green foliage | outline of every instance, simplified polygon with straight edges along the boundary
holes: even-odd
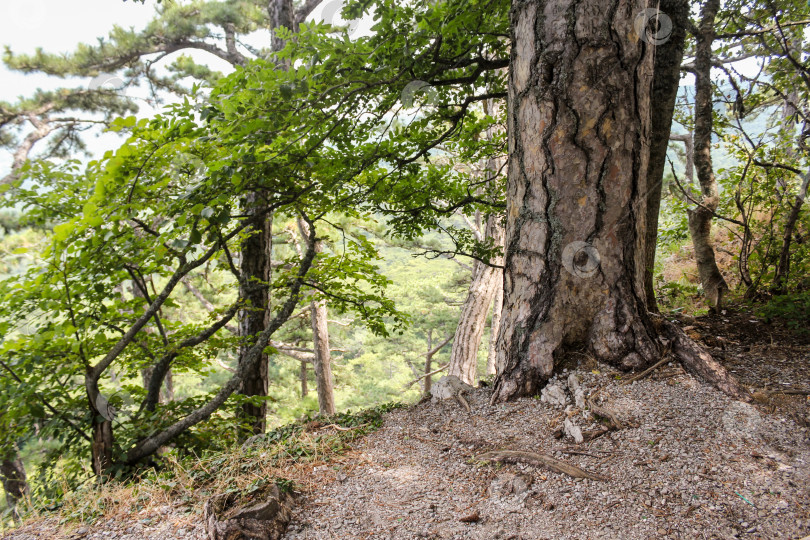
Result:
[[[665,283],[656,290],[657,298],[661,308],[674,312],[680,312],[686,310],[693,311],[698,295],[698,285],[687,282],[674,282],[670,281]]]
[[[808,322],[810,319],[810,292],[797,293],[799,294],[774,296],[757,310],[757,315],[768,321],[775,319],[781,320],[789,327],[800,334],[807,335],[810,331],[808,327]]]
[[[409,242],[438,227],[451,232],[454,247],[485,257],[493,246],[479,245],[448,219],[457,209],[468,214],[501,205],[498,186],[483,194],[467,164],[502,152],[504,140],[481,137],[497,121],[481,111],[479,101],[504,98],[504,76],[494,69],[506,58],[506,3],[466,1],[406,8],[388,1],[376,4],[378,34],[354,41],[322,23],[305,26],[274,59],[257,59],[218,81],[209,93],[193,87],[186,98],[150,119],[118,118],[109,128],[127,137],[120,147],[83,167],[76,161],[36,160],[19,169],[4,204],[24,211],[27,222],[47,230],[43,244],[21,270],[1,283],[0,332],[7,384],[4,446],[31,439],[34,424],[64,457],[64,473],[71,485],[85,478],[91,430],[105,422],[107,403],[114,409],[114,475],[130,474],[132,447],[175,427],[210,403],[220,403],[236,389],[235,383],[211,366],[214,359],[225,362],[242,342],[222,330],[241,306],[234,292],[249,285],[233,260],[249,234],[243,209],[245,193],[258,193],[264,211],[280,225],[304,218],[326,247],[308,268],[290,247],[277,250],[279,261],[269,286],[276,316],[289,317],[283,305],[302,299],[289,291],[300,278],[304,297],[327,300],[333,314],[355,316],[366,332],[361,338],[386,353],[386,340],[402,336],[409,319],[386,293],[392,281],[382,270],[378,244],[360,224],[382,220],[389,235]],[[17,68],[56,74],[93,73],[109,58],[147,46],[142,36],[116,29],[114,43],[80,48],[74,57],[6,57]],[[362,399],[388,398],[401,392],[425,340],[424,329],[450,331],[453,311],[424,308],[415,339],[408,339],[388,361],[383,384]],[[149,32],[177,39],[210,37],[197,15],[214,24],[237,24],[233,9],[251,8],[251,3],[196,3],[199,13],[169,4]],[[233,412],[242,400],[233,399],[205,416],[206,422],[180,428],[173,436],[177,457],[228,446],[237,438]],[[166,361],[181,381],[205,381],[204,389],[183,388],[175,401],[153,405],[141,383],[141,373]],[[347,367],[335,371],[348,382],[371,374],[383,364],[361,346],[344,357]],[[203,276],[209,293],[225,292],[210,309],[187,311],[190,297],[178,283],[189,278],[200,285]],[[291,403],[289,362],[275,357],[273,363],[286,406]],[[430,304],[444,294],[438,281],[415,295]],[[410,96],[414,82],[431,86],[434,91]],[[342,403],[360,403],[348,385]],[[198,69],[181,58],[177,73]],[[469,27],[492,29],[492,33],[469,34]],[[215,75],[197,70],[197,75],[213,82]],[[312,401],[283,410],[307,410]],[[280,332],[296,335],[295,324]],[[446,68],[450,57],[457,67]]]

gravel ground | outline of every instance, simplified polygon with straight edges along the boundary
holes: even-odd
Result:
[[[786,411],[768,404],[749,405],[736,402],[671,365],[662,367],[646,379],[625,386],[616,381],[618,373],[603,366],[564,373],[550,382],[564,390],[569,403],[553,405],[536,398],[489,406],[490,389],[478,389],[466,397],[472,412],[468,412],[455,401],[426,402],[388,414],[383,428],[363,439],[338,461],[312,468],[285,539],[435,539],[690,538],[802,538],[810,534],[810,434],[795,410],[808,411],[806,396],[791,396],[795,403]],[[62,538],[97,540],[181,539],[200,540],[206,538],[199,509],[184,507],[179,503],[116,519],[102,519],[93,525],[61,524],[52,519],[32,523],[2,538],[18,540]],[[598,394],[597,405],[613,411],[625,427],[579,445],[569,438],[556,439],[554,433],[566,418],[585,432],[598,426],[594,418],[576,407],[566,383],[570,374],[575,372],[586,395]],[[607,481],[580,480],[529,465],[484,463],[475,458],[490,450],[514,450],[543,453],[606,477]]]
[[[595,425],[585,412],[528,399],[495,406],[488,405],[490,393],[486,388],[469,395],[470,414],[454,401],[426,403],[390,414],[382,430],[368,436],[356,451],[339,464],[314,471],[324,486],[302,497],[285,539],[387,538],[520,539],[567,538],[801,538],[810,534],[810,452],[807,429],[780,415],[767,415],[753,406],[737,402],[671,367],[654,377],[621,387],[610,372],[577,372],[588,394],[601,387],[599,405],[612,409],[628,427],[580,445],[553,438],[553,430],[567,417],[584,430]],[[609,481],[578,480],[529,465],[482,464],[475,457],[495,448],[544,453],[608,477]]]

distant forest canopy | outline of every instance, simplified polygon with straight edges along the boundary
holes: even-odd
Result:
[[[810,216],[804,203],[810,181],[808,2],[663,2],[657,9],[626,1],[607,18],[605,0],[590,0],[594,13],[576,13],[583,25],[557,34],[533,23],[537,8],[562,2],[486,0],[349,1],[193,0],[138,6],[155,14],[142,30],[119,27],[67,54],[45,51],[19,53],[8,43],[3,62],[9,70],[50,76],[64,85],[0,104],[0,141],[11,166],[0,173],[0,468],[10,521],[20,500],[47,507],[90,478],[101,480],[160,465],[167,449],[181,456],[225,449],[296,418],[395,401],[413,401],[430,392],[433,379],[449,373],[468,383],[492,382],[497,400],[535,392],[566,353],[579,350],[624,369],[644,367],[663,350],[660,335],[684,346],[677,358],[732,395],[745,400],[745,393],[670,323],[659,322],[659,313],[720,311],[730,302],[752,302],[766,317],[781,317],[801,330],[810,309]],[[93,156],[91,137],[101,129],[121,137],[117,149]],[[605,318],[605,301],[620,307],[627,325]],[[577,56],[578,31],[598,45]],[[231,66],[227,75],[211,67],[212,57]],[[145,100],[154,114],[138,113]]]

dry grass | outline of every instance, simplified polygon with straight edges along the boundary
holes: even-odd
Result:
[[[291,424],[253,438],[241,447],[200,457],[182,456],[174,450],[162,455],[160,470],[150,469],[124,481],[113,480],[100,484],[89,484],[73,490],[67,490],[59,508],[54,511],[42,510],[29,512],[24,526],[29,527],[39,522],[56,520],[65,529],[75,528],[81,523],[92,523],[102,516],[106,519],[131,519],[135,516],[147,516],[181,507],[202,508],[205,501],[214,494],[238,492],[246,496],[274,482],[282,488],[306,492],[313,490],[317,485],[312,470],[320,465],[332,463],[351,450],[353,441],[381,427],[384,413],[399,405],[385,405],[355,414],[340,414],[330,418]],[[194,514],[187,514],[189,524],[197,518]]]

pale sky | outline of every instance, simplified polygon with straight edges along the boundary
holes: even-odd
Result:
[[[10,46],[15,53],[33,53],[38,46],[47,52],[65,53],[74,50],[78,42],[92,43],[100,36],[106,36],[114,24],[142,29],[150,19],[153,12],[154,0],[149,0],[144,4],[119,0],[0,0],[0,46]],[[32,94],[37,88],[47,89],[88,86],[91,81],[79,78],[63,79],[37,74],[23,74],[9,71],[0,63],[0,100],[14,103],[19,97]],[[109,134],[97,137],[91,136],[87,141],[90,151],[97,154],[117,146],[118,136]],[[10,166],[11,154],[4,150],[0,155],[0,177],[4,176]]]
[[[79,42],[92,43],[100,36],[106,36],[114,24],[139,29],[144,27],[151,17],[155,0],[149,0],[144,4],[119,0],[0,0],[0,44],[11,47],[15,53],[33,53],[38,46],[48,52],[71,52]],[[9,72],[4,66],[0,66],[0,100],[14,102],[18,96],[32,93],[37,88],[50,88],[60,86],[59,81],[39,75],[25,75]],[[62,86],[81,86],[84,81],[74,79],[71,84],[67,81],[62,82]]]
[[[15,53],[33,53],[38,47],[50,53],[69,53],[80,43],[95,43],[98,37],[106,36],[115,24],[142,30],[153,16],[156,0],[148,0],[144,3],[116,0],[0,0],[0,46],[10,46]],[[91,84],[92,78],[77,78],[63,79],[36,74],[26,75],[9,71],[0,62],[0,101],[15,102],[18,97],[32,94],[37,88],[48,89],[63,87],[85,87]],[[339,24],[344,22],[339,16],[342,0],[325,0],[313,12],[309,18],[327,19],[330,23]],[[119,139],[113,135],[103,135],[97,138],[91,136],[87,142],[90,151],[97,155],[108,149],[116,147]],[[230,65],[202,51],[184,51],[196,60],[224,73],[231,71]],[[253,45],[260,47],[269,41],[269,35],[264,31],[246,40]],[[0,178],[10,167],[10,152],[0,152]],[[366,33],[371,25],[371,18],[366,19],[351,33],[360,34]],[[128,89],[129,96],[146,97],[146,89]],[[139,116],[152,114],[153,110],[140,101]],[[163,60],[164,65],[171,61],[171,56]]]

